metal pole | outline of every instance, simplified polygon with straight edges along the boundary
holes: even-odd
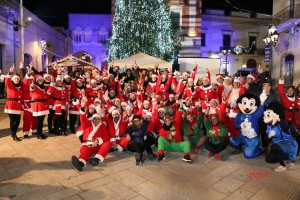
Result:
[[[20,20],[21,28],[20,26],[21,36],[21,61],[25,62],[24,61],[24,31],[23,22],[24,24],[23,17],[23,0],[20,0]]]
[[[226,62],[225,60],[226,63],[225,74],[227,76],[228,75],[227,72],[227,49],[225,54],[226,58]]]

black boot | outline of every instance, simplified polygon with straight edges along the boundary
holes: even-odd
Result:
[[[231,151],[231,155],[236,155],[242,153],[244,151],[240,148],[237,148],[239,149],[235,149],[232,153]]]
[[[143,154],[136,152],[135,158],[136,160],[136,165],[139,165],[141,161],[141,157],[143,157],[141,155]]]
[[[16,140],[17,142],[22,141],[22,139],[18,137],[17,136],[16,134],[12,134],[11,136],[15,142]]]
[[[42,134],[38,134],[37,137],[37,139],[46,139],[48,136],[45,135],[41,133]]]
[[[79,160],[76,156],[72,156],[72,157],[71,161],[73,166],[79,171],[83,171],[84,163],[80,161]]]
[[[99,159],[95,157],[90,159],[89,158],[89,163],[93,165],[91,166],[97,166],[99,163]]]

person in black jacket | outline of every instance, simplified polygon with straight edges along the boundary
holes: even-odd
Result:
[[[127,147],[130,151],[135,152],[136,152],[135,158],[136,160],[136,165],[140,165],[139,164],[144,162],[145,159],[144,158],[143,153],[145,149],[146,143],[145,145],[144,137],[146,134],[146,132],[148,125],[149,122],[146,120],[142,120],[142,119],[139,115],[135,115],[133,118],[132,122],[133,124],[128,129],[125,133],[126,136],[129,141],[130,141]]]

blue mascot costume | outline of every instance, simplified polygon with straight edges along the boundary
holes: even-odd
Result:
[[[296,160],[298,145],[295,138],[292,135],[289,124],[284,120],[285,115],[284,114],[284,110],[281,104],[277,102],[272,102],[265,107],[264,117],[264,121],[267,125],[267,129],[266,133],[268,138],[272,140],[272,144],[270,147],[270,151],[265,158],[266,162],[271,163],[279,163],[280,165],[273,170],[280,172],[287,170],[289,166],[294,165]]]
[[[242,145],[245,145],[244,152],[244,157],[248,159],[254,158],[262,154],[263,150],[260,145],[259,128],[259,122],[258,124],[259,119],[263,114],[264,110],[264,106],[260,105],[260,99],[256,96],[249,93],[247,93],[242,95],[237,99],[237,103],[239,108],[239,112],[236,117],[234,123],[235,127],[240,130],[240,134],[237,137],[231,138],[230,143],[233,148],[238,149],[242,149]],[[263,103],[266,99],[266,97],[261,100]]]

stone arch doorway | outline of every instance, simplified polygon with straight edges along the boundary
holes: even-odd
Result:
[[[257,63],[256,60],[252,59],[249,59],[247,62],[247,68],[256,68],[257,67]]]

